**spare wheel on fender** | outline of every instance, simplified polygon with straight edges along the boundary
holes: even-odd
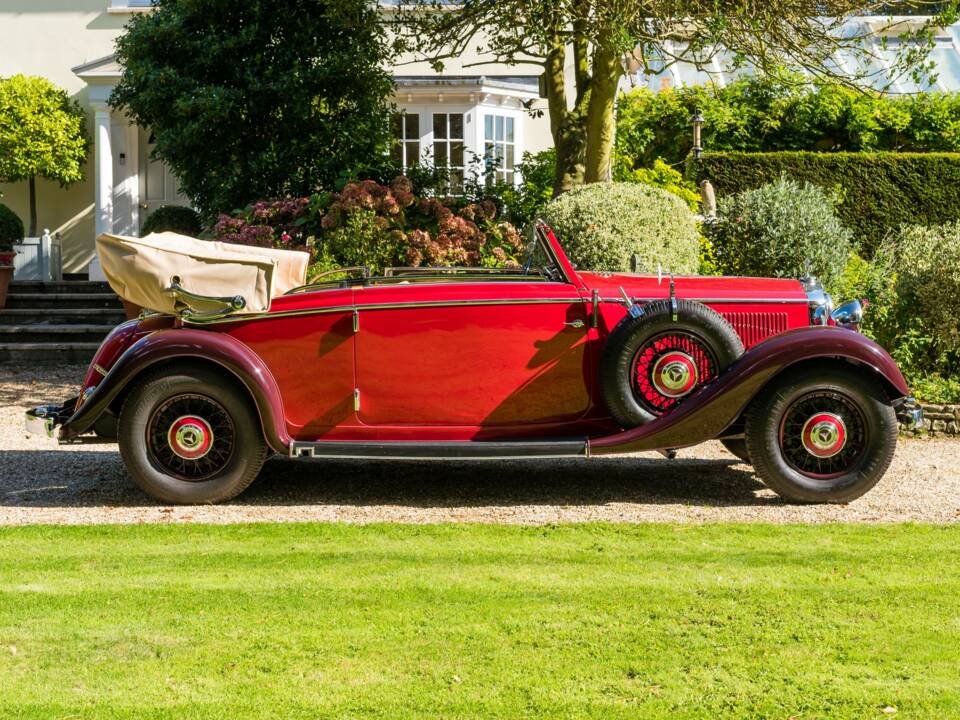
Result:
[[[628,314],[613,330],[604,349],[600,366],[600,384],[605,403],[612,417],[624,428],[634,427],[648,422],[672,410],[701,386],[715,379],[744,352],[743,344],[733,327],[718,313],[704,304],[688,300],[676,300],[675,320],[671,300],[659,300],[642,307],[642,315],[633,318]]]

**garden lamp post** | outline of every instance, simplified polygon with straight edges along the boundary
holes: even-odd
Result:
[[[702,144],[702,127],[705,120],[702,114],[697,109],[691,119],[693,130],[693,147],[692,149],[695,159],[699,159],[701,156],[703,151]]]

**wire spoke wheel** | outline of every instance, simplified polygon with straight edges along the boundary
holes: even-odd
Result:
[[[857,403],[845,395],[835,391],[818,391],[806,394],[794,401],[788,408],[781,419],[779,431],[779,445],[784,458],[790,467],[809,478],[826,480],[838,477],[848,472],[859,463],[869,443],[868,427],[862,412]]]
[[[193,482],[205,480],[217,474],[229,463],[236,446],[236,432],[232,418],[220,403],[203,394],[177,394],[158,406],[147,424],[146,441],[150,462],[160,471],[178,479]]]
[[[714,380],[718,374],[718,363],[715,355],[705,341],[695,334],[683,331],[670,331],[653,336],[638,349],[631,365],[631,381],[634,394],[638,402],[653,414],[660,415],[672,410],[686,397],[703,384]]]

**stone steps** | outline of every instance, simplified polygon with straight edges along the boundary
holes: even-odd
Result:
[[[111,330],[126,319],[122,304],[106,283],[85,281],[27,282],[11,282],[6,305],[0,312],[0,362],[28,364],[88,363],[102,341]]]

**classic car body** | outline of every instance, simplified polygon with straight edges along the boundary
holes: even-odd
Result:
[[[119,433],[121,448],[135,481],[166,501],[216,501],[240,492],[216,490],[217,469],[209,453],[219,442],[212,423],[203,419],[203,392],[191,390],[171,408],[159,395],[126,445],[143,444],[146,456],[138,461],[124,451],[126,415],[134,416],[131,397],[167,375],[197,372],[218,375],[255,414],[264,445],[281,454],[316,457],[467,458],[595,455],[650,450],[665,452],[718,438],[747,460],[747,412],[775,383],[798,377],[849,373],[871,384],[862,390],[890,409],[876,421],[829,382],[835,407],[807,408],[820,423],[801,428],[802,444],[818,462],[805,491],[778,491],[796,500],[847,499],[852,491],[851,468],[823,467],[830,455],[818,454],[817,438],[849,455],[851,442],[861,442],[858,458],[870,451],[867,434],[889,437],[895,412],[913,423],[919,419],[900,371],[884,350],[856,331],[860,311],[856,303],[837,312],[814,280],[703,277],[576,272],[549,227],[538,225],[529,263],[521,270],[398,268],[377,279],[361,274],[299,288],[274,299],[268,311],[256,314],[216,313],[144,316],[119,326],[104,342],[89,368],[78,399],[28,412],[28,430],[57,433],[61,442],[81,441],[92,433],[108,438]],[[240,434],[225,400],[210,400],[213,414],[225,411],[233,445],[220,451],[226,457],[239,453]],[[611,343],[622,343],[628,377],[614,380]],[[133,466],[138,462],[164,476],[160,489]],[[698,331],[697,317],[707,318],[721,341]],[[720,341],[737,346],[730,362],[721,362]],[[802,455],[790,468],[801,474],[809,459]],[[628,396],[620,409],[611,383]],[[177,481],[192,491],[178,496]]]

